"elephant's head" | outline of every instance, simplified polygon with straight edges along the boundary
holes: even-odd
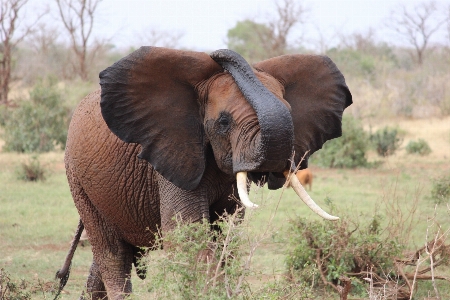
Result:
[[[301,168],[306,168],[309,155],[321,148],[325,141],[341,135],[341,121],[343,110],[352,103],[351,95],[340,72],[331,60],[325,56],[303,55],[285,55],[260,62],[250,67],[242,57],[230,50],[217,50],[209,56],[204,53],[152,47],[142,47],[100,73],[102,115],[111,131],[124,141],[143,145],[140,157],[148,161],[164,177],[180,188],[190,190],[197,188],[205,170],[207,150],[211,148],[218,166],[225,173],[237,176],[240,197],[244,205],[252,206],[245,189],[247,175],[253,181],[268,181],[269,187],[275,189],[282,186],[291,170],[301,162]]]

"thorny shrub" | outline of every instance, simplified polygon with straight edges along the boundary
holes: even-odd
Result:
[[[386,156],[393,155],[400,146],[403,140],[399,136],[399,131],[395,128],[385,127],[378,130],[369,137],[378,155],[385,157]]]
[[[41,163],[38,156],[34,155],[30,157],[30,158],[27,162],[23,162],[20,168],[16,171],[18,179],[19,179],[26,181],[44,181],[46,178],[46,173],[47,173],[46,169]]]
[[[207,221],[190,223],[177,219],[177,225],[174,230],[165,233],[164,237],[156,236],[157,241],[154,249],[141,259],[141,265],[148,270],[147,278],[149,278],[148,290],[153,293],[153,299],[277,299],[285,297],[289,298],[302,299],[308,296],[308,291],[304,285],[281,280],[265,283],[260,289],[251,290],[247,281],[248,276],[255,275],[251,267],[251,261],[257,245],[248,243],[250,239],[247,234],[246,224],[247,220],[242,220],[242,213],[238,212],[232,215],[225,216],[211,226]],[[164,243],[164,250],[156,250],[161,248]],[[151,249],[142,249],[146,252]]]
[[[51,298],[56,290],[53,282],[47,282],[45,283],[38,279],[36,283],[33,283],[23,279],[16,280],[12,279],[10,275],[5,269],[1,268],[0,271],[0,300],[28,300],[35,299],[39,295],[46,299]]]
[[[21,282],[16,282],[11,279],[9,274],[2,268],[0,271],[0,299],[3,300],[24,300],[31,299],[31,293],[27,289],[28,283],[24,280],[19,281]]]
[[[427,142],[423,139],[419,139],[416,141],[411,141],[407,144],[406,148],[406,152],[409,154],[418,154],[422,156],[430,154],[432,152],[430,147]]]
[[[331,289],[341,294],[347,282],[351,282],[351,293],[371,299],[411,299],[415,293],[419,294],[416,287],[418,278],[422,281],[429,280],[433,286],[435,296],[439,294],[435,280],[442,280],[447,278],[432,275],[437,267],[448,265],[448,259],[450,252],[450,245],[445,243],[450,230],[445,231],[430,218],[426,234],[427,245],[413,251],[409,248],[412,231],[417,222],[416,214],[419,198],[417,194],[412,197],[408,197],[407,202],[400,200],[395,193],[381,199],[382,207],[377,207],[377,213],[370,217],[366,215],[351,216],[343,212],[333,212],[342,218],[336,222],[320,221],[308,221],[302,218],[298,218],[291,221],[291,234],[289,242],[289,252],[286,260],[288,276],[295,282],[307,282],[316,290],[320,288]],[[331,206],[331,210],[335,210],[331,200],[327,197],[327,201]]]
[[[337,292],[342,276],[352,276],[352,292],[356,294],[365,294],[365,287],[363,279],[370,273],[375,273],[381,277],[385,271],[394,269],[394,262],[393,258],[399,255],[404,247],[394,238],[383,235],[380,225],[381,216],[375,215],[368,224],[359,224],[345,217],[335,222],[319,221],[308,221],[302,218],[292,220],[292,234],[290,242],[292,248],[287,258],[287,266],[290,277],[295,281],[303,281],[320,286],[328,286],[334,288]],[[316,269],[313,276],[305,277],[304,269],[312,269]]]
[[[68,110],[64,105],[61,93],[57,87],[55,80],[49,79],[38,82],[31,91],[28,99],[21,100],[19,108],[8,108],[13,111],[8,112],[4,121],[4,131],[3,136],[5,143],[2,150],[20,152],[46,152],[54,150],[56,145],[64,149],[67,135]]]
[[[436,179],[433,183],[433,184],[431,192],[431,198],[434,200],[436,204],[442,204],[449,203],[450,201],[450,173],[449,175],[440,177]]]

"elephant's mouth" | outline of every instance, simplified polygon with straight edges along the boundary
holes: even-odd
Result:
[[[309,195],[301,184],[294,172],[287,170],[282,173],[286,179],[285,186],[291,186],[303,202],[314,212],[324,219],[334,221],[340,218],[329,214],[319,207]],[[250,208],[256,208],[259,206],[250,201],[247,190],[247,172],[238,172],[236,175],[236,179],[237,183],[238,193],[241,201],[244,206]]]

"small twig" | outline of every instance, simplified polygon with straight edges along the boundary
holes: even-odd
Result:
[[[321,254],[321,250],[317,248],[316,253],[316,263],[318,267],[319,273],[324,284],[327,285],[331,286],[333,289],[339,293],[339,288],[332,283],[327,280],[324,273],[323,272],[322,267],[323,265],[320,258]]]
[[[216,280],[221,272],[219,272],[221,267],[221,263],[224,259],[226,255],[227,249],[230,242],[230,238],[231,232],[234,227],[235,218],[234,220],[234,218],[239,210],[238,208],[235,213],[231,216],[229,217],[227,222],[228,224],[228,229],[226,237],[224,242],[223,243],[223,247],[220,258],[217,264],[215,272],[215,275],[213,279],[213,285],[211,286],[215,287],[216,285]]]
[[[343,286],[338,286],[340,296],[340,300],[347,300],[348,295],[351,289],[351,279],[346,276],[342,276],[339,278]]]
[[[433,278],[437,280],[445,280],[450,282],[450,277],[440,276],[434,275],[434,277],[433,277],[430,275],[418,275],[414,278],[416,278],[416,280],[432,280]],[[412,279],[414,277],[413,274],[408,273],[408,274],[405,275],[410,279]]]
[[[408,279],[410,279],[405,273],[403,269],[403,268],[400,267],[398,263],[395,263],[395,265],[400,275],[405,281],[409,289],[410,293],[414,292],[413,291],[413,286]]]
[[[440,230],[441,229],[439,225],[439,228],[436,234],[435,234],[433,246],[432,245],[431,252],[429,246],[428,248],[429,242],[425,250],[428,255],[430,259],[430,267],[432,284],[435,292],[436,297],[440,300],[440,296],[439,292],[437,288],[435,279],[433,263],[434,263],[434,258],[435,246],[437,242]],[[436,211],[436,207],[435,205],[435,209]]]

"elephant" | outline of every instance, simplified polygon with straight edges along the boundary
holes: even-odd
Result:
[[[130,277],[132,265],[138,266],[142,247],[151,247],[157,232],[168,232],[176,226],[175,215],[190,222],[215,221],[225,212],[231,214],[242,207],[253,208],[258,207],[248,197],[248,183],[268,184],[268,189],[279,189],[288,181],[302,200],[316,213],[329,220],[338,219],[324,211],[310,198],[292,171],[307,168],[308,158],[328,140],[342,135],[342,111],[352,103],[352,96],[342,74],[334,63],[327,56],[294,54],[279,56],[250,65],[237,53],[228,49],[220,49],[209,54],[201,52],[144,46],[123,58],[99,73],[100,89],[86,96],[74,111],[69,127],[64,159],[69,186],[80,220],[76,234],[62,268],[57,272],[61,291],[68,278],[71,261],[79,238],[84,227],[88,234],[93,254],[93,259],[86,285],[86,294],[93,299],[123,299],[132,292]],[[145,271],[136,267],[139,278],[145,278]]]

